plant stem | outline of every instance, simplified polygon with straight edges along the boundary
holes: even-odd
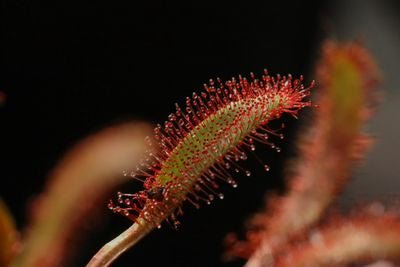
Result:
[[[87,267],[98,267],[109,266],[117,257],[139,241],[142,238],[154,228],[150,225],[145,223],[134,223],[133,225],[123,232],[118,236],[102,247],[93,257],[87,265]]]

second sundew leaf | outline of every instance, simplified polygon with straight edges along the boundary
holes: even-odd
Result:
[[[339,43],[329,42],[324,45],[323,53],[317,68],[317,77],[320,86],[315,103],[319,105],[312,120],[302,132],[298,140],[298,156],[288,168],[287,177],[289,184],[287,193],[279,198],[269,198],[264,210],[253,217],[249,224],[248,240],[238,241],[235,235],[231,235],[226,239],[230,248],[227,254],[230,256],[248,258],[247,266],[261,266],[264,261],[272,261],[289,239],[302,233],[320,220],[337,195],[344,187],[353,168],[364,155],[372,142],[371,138],[363,131],[363,127],[371,115],[376,101],[378,74],[377,68],[372,57],[364,47],[357,43]]]
[[[159,226],[165,220],[172,221],[175,226],[179,223],[175,216],[181,212],[180,206],[186,200],[198,208],[200,200],[209,203],[216,197],[223,198],[222,193],[218,192],[218,181],[226,182],[236,188],[237,184],[228,171],[232,165],[238,172],[241,168],[237,161],[247,159],[246,151],[255,149],[254,141],[259,141],[279,150],[275,145],[267,140],[270,134],[277,134],[266,126],[268,122],[279,117],[284,113],[295,115],[302,108],[311,105],[305,98],[309,95],[310,87],[306,88],[301,84],[302,78],[293,80],[291,76],[272,78],[265,72],[261,79],[256,79],[253,73],[250,81],[241,77],[223,83],[218,79],[217,85],[211,80],[200,95],[194,93],[191,98],[187,97],[184,111],[176,104],[177,111],[170,115],[164,126],[158,125],[155,130],[159,154],[150,154],[131,175],[136,179],[144,181],[144,190],[133,194],[118,194],[118,206],[110,201],[109,207],[115,212],[120,213],[133,220],[134,224],[119,236],[107,244],[93,257],[87,266],[107,266],[119,255],[142,238],[154,228]]]

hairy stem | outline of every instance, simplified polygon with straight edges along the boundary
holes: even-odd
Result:
[[[93,267],[108,266],[120,255],[143,238],[145,236],[154,228],[151,225],[143,223],[134,223],[133,225],[123,232],[118,236],[103,246],[90,261],[87,265],[87,267]]]

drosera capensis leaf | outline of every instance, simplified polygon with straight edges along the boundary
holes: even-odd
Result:
[[[17,251],[17,247],[19,246],[18,233],[16,228],[15,223],[6,205],[2,199],[0,199],[0,266],[8,266],[12,259],[15,255]]]
[[[288,168],[287,177],[289,184],[287,193],[281,197],[268,197],[265,209],[253,216],[249,224],[249,230],[247,234],[247,240],[239,241],[234,234],[228,235],[227,240],[229,250],[226,258],[239,257],[248,259],[246,267],[253,267],[266,266],[265,262],[273,262],[273,257],[291,236],[296,235],[317,223],[349,179],[352,170],[363,157],[372,143],[372,139],[365,133],[363,127],[370,117],[377,101],[378,70],[368,50],[357,42],[343,43],[328,42],[324,44],[321,58],[316,67],[318,86],[315,91],[315,102],[318,106],[314,111],[311,122],[307,124],[298,141],[298,156]]]
[[[14,267],[24,266],[36,267],[59,266],[65,266],[70,264],[67,260],[71,259],[79,244],[75,244],[74,240],[79,240],[88,221],[94,219],[106,198],[113,191],[115,187],[127,181],[128,177],[122,175],[121,170],[126,169],[133,163],[138,162],[147,149],[143,141],[146,136],[151,136],[152,128],[148,123],[138,122],[125,122],[107,127],[81,140],[68,151],[50,173],[44,192],[39,195],[32,210],[33,215],[22,240],[22,249],[10,265]]]
[[[266,72],[259,80],[252,74],[249,80],[243,77],[223,82],[219,79],[210,82],[200,94],[194,93],[192,97],[186,98],[186,106],[183,110],[176,104],[176,112],[170,115],[164,126],[158,125],[155,129],[157,143],[160,153],[150,155],[141,164],[144,169],[140,168],[133,172],[133,178],[144,181],[144,190],[133,194],[118,194],[118,206],[111,201],[109,207],[115,212],[123,214],[134,221],[134,225],[114,240],[107,244],[93,257],[87,266],[107,266],[121,253],[140,240],[143,236],[166,220],[177,226],[179,223],[176,217],[180,214],[182,202],[187,201],[199,208],[200,202],[209,203],[216,198],[224,198],[218,190],[218,181],[237,186],[237,182],[231,176],[228,170],[234,166],[239,169],[238,160],[247,158],[246,152],[255,149],[255,140],[264,143],[279,151],[280,149],[268,140],[268,136],[276,133],[268,128],[267,123],[286,113],[296,116],[299,110],[312,104],[306,98],[312,85],[306,88],[302,85],[302,79],[293,79],[290,75],[274,78]],[[249,176],[249,171],[244,172]]]

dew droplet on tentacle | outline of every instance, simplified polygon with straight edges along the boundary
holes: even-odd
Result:
[[[270,172],[270,168],[269,165],[265,164],[264,166],[264,170],[268,172],[269,170]]]

